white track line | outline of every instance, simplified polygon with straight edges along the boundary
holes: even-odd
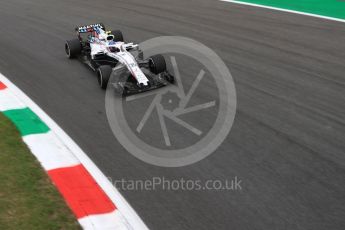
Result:
[[[308,16],[324,19],[334,21],[341,22],[345,23],[345,19],[341,19],[332,17],[324,16],[310,13],[306,13],[299,11],[290,10],[276,7],[272,7],[263,5],[256,4],[243,2],[231,0],[218,0],[220,1],[232,3],[236,4],[252,6],[257,7],[274,10],[291,13]]]

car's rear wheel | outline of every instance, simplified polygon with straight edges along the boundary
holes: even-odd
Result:
[[[112,72],[112,67],[108,65],[103,65],[99,67],[97,71],[98,78],[98,82],[100,86],[102,89],[106,89]]]
[[[101,26],[104,31],[106,31],[105,25],[102,23],[100,23]]]
[[[154,74],[158,74],[163,72],[166,71],[166,63],[165,59],[163,55],[158,54],[158,55],[151,56],[149,59],[149,65],[150,71],[154,73]]]
[[[114,40],[116,42],[124,42],[124,40],[122,32],[119,30],[113,30],[112,32],[111,30],[111,33],[114,37],[113,41]]]
[[[82,48],[81,44],[79,40],[80,39],[72,39],[74,40],[70,40],[66,41],[65,46],[65,51],[68,57],[69,58],[71,59],[76,57],[81,54]]]

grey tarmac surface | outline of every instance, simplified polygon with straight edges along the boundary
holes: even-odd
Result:
[[[133,0],[114,1],[106,0],[95,1],[87,0],[0,0],[0,71],[25,92],[59,124],[81,147],[107,176],[113,179],[149,179],[153,177],[180,178],[199,180],[216,179],[223,180],[237,177],[242,180],[242,191],[122,191],[123,195],[139,214],[150,229],[313,229],[345,229],[345,61],[345,24],[304,16],[208,0],[175,1]],[[172,35],[185,36],[199,41],[211,48],[224,60],[233,75],[237,92],[237,112],[233,128],[225,141],[215,153],[202,161],[190,166],[179,168],[164,168],[152,166],[140,161],[127,152],[114,137],[107,122],[104,105],[104,91],[100,90],[94,74],[77,61],[70,61],[65,56],[63,45],[65,40],[73,37],[73,28],[79,24],[95,23],[100,21],[111,27],[121,29],[129,41],[140,42],[160,35]]]

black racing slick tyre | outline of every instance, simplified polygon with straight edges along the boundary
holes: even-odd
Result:
[[[112,67],[108,65],[103,65],[99,67],[97,71],[98,82],[100,86],[102,89],[106,89],[112,72]]]
[[[71,59],[76,57],[81,54],[82,49],[81,44],[79,40],[80,39],[72,39],[74,40],[70,40],[66,41],[65,46],[65,51],[68,57],[69,58]]]
[[[114,37],[113,41],[114,40],[116,42],[124,42],[124,40],[122,32],[119,30],[113,30],[112,32],[111,30],[111,33]]]
[[[157,55],[151,56],[149,59],[149,65],[150,71],[154,73],[154,74],[158,74],[163,72],[166,71],[166,62],[164,57],[162,57],[164,56],[159,54]]]
[[[105,25],[102,23],[100,23],[101,26],[104,31],[106,31]]]

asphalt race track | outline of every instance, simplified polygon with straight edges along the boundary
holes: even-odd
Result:
[[[150,229],[310,229],[345,229],[345,105],[345,23],[210,0],[158,0],[123,0],[119,1],[103,0],[0,0],[0,71],[26,93],[62,127],[81,147],[107,176],[115,179],[149,179],[153,177],[164,177],[168,179],[184,178],[197,180],[218,179],[223,180],[237,176],[243,181],[242,191],[122,191],[123,195],[138,213]],[[121,29],[129,41],[138,42],[161,35],[176,35],[192,38],[208,46],[220,56],[231,70],[237,90],[237,112],[233,128],[225,141],[213,155],[193,165],[180,168],[165,168],[149,165],[132,156],[118,142],[111,132],[106,117],[104,105],[104,92],[99,88],[94,74],[77,61],[71,61],[66,58],[63,47],[64,41],[73,37],[73,29],[75,25],[102,22],[110,27]]]

